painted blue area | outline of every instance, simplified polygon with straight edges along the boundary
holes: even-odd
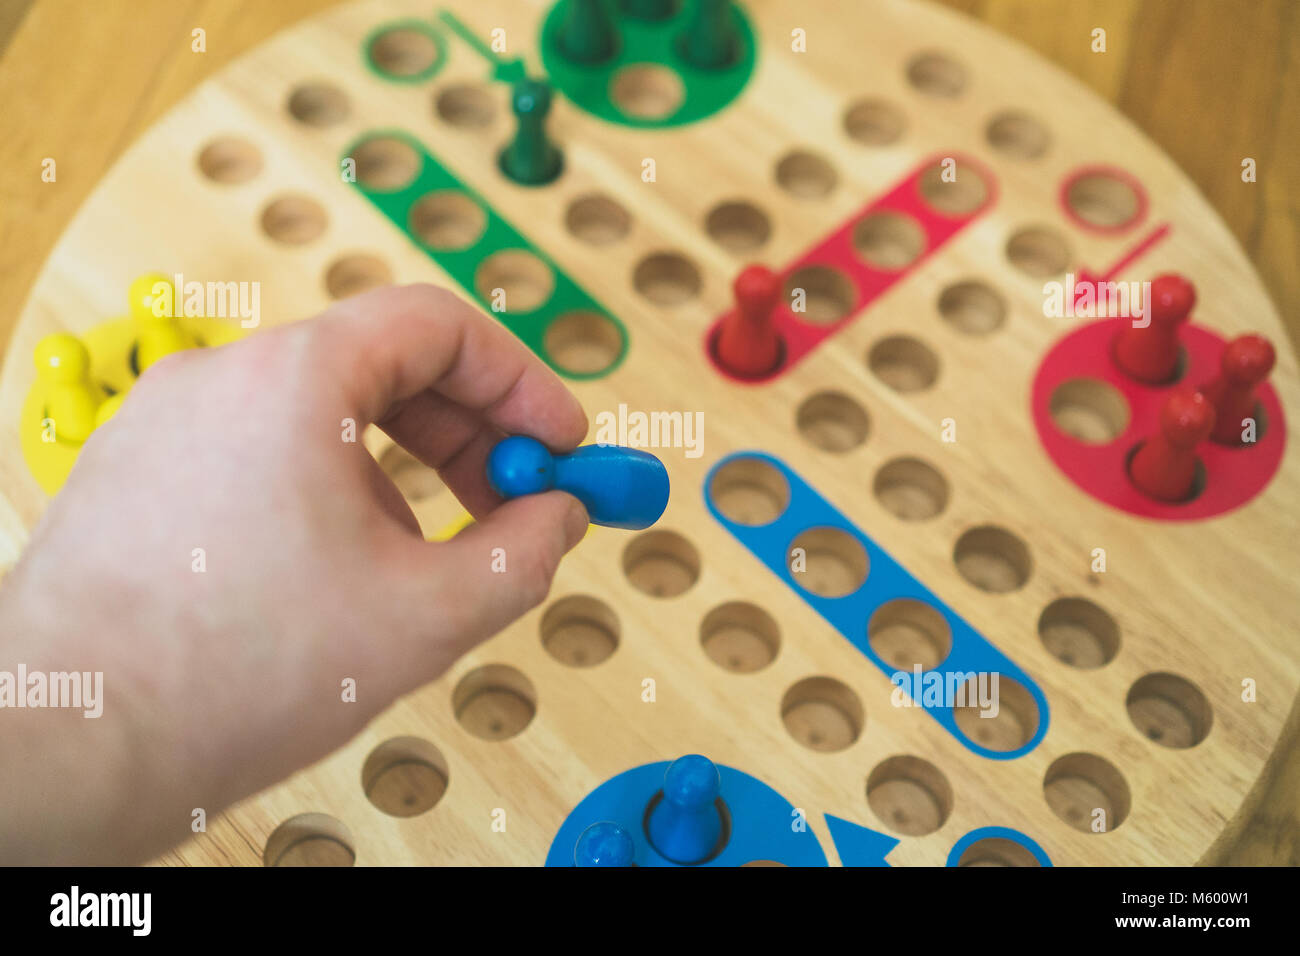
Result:
[[[983,827],[969,832],[956,843],[951,850],[946,863],[946,867],[956,867],[964,852],[973,844],[981,840],[993,838],[1001,838],[1020,844],[1032,853],[1043,867],[1053,867],[1052,861],[1044,850],[1034,841],[1019,831],[1004,827]]]
[[[792,866],[827,866],[827,858],[814,833],[805,825],[796,831],[797,811],[789,801],[763,782],[734,768],[719,765],[720,793],[730,818],[730,837],[720,854],[700,866],[734,867],[756,860],[768,860]],[[606,821],[618,824],[632,837],[635,847],[633,856],[637,866],[678,866],[657,852],[646,835],[645,820],[650,801],[663,789],[669,761],[662,761],[630,769],[600,785],[578,804],[560,827],[546,858],[546,866],[574,866],[575,846],[580,836],[593,823]]]
[[[900,843],[898,839],[826,813],[824,817],[843,866],[848,867],[891,867],[885,857]]]
[[[536,439],[526,436],[511,436],[497,443],[490,452],[487,463],[487,476],[490,486],[506,499],[558,489],[573,495],[585,505],[592,524],[634,530],[647,528],[658,520],[668,504],[670,485],[667,470],[657,457],[642,450],[618,446],[593,445],[583,446],[568,454],[554,455]]]
[[[715,518],[764,564],[799,595],[857,649],[893,681],[896,670],[873,652],[868,640],[868,621],[880,606],[897,598],[910,598],[929,605],[941,614],[951,628],[951,653],[934,671],[947,679],[947,675],[994,673],[1014,679],[1031,695],[1038,707],[1038,726],[1032,738],[1018,749],[1006,751],[991,750],[968,738],[957,726],[953,708],[943,700],[927,702],[925,697],[909,696],[970,750],[989,759],[1015,759],[1035,749],[1048,730],[1049,710],[1046,697],[1034,681],[1018,666],[993,645],[779,459],[759,452],[741,452],[719,460],[706,478],[704,488],[705,502]],[[789,567],[790,547],[798,535],[818,526],[839,529],[858,540],[869,558],[868,578],[856,592],[840,597],[824,597],[805,590]],[[745,525],[731,521],[718,510],[709,491],[717,470],[738,458],[758,460],[776,469],[785,479],[789,489],[789,504],[781,515],[766,525]]]

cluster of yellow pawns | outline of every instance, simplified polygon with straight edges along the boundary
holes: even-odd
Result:
[[[44,490],[51,494],[61,486],[83,442],[116,413],[137,377],[165,356],[202,345],[217,345],[239,336],[238,325],[205,318],[176,317],[179,302],[173,280],[160,273],[146,273],[133,281],[128,288],[128,315],[92,327],[80,336],[62,331],[42,338],[35,350],[36,379],[24,407],[20,429],[24,453],[30,469]]]
[[[167,276],[151,272],[134,280],[128,288],[128,314],[90,327],[80,336],[62,332],[45,336],[35,348],[36,379],[24,405],[19,429],[23,451],[31,472],[46,493],[53,495],[63,484],[86,439],[116,413],[138,376],[165,356],[195,347],[220,345],[241,337],[239,324],[209,317],[174,317],[179,292]],[[448,540],[473,521],[472,516],[463,511],[430,536],[432,540]]]
[[[35,351],[37,383],[45,393],[45,419],[54,439],[82,443],[94,429],[111,418],[125,398],[126,390],[109,393],[105,386],[92,380],[90,353],[82,339],[69,332],[50,334],[40,341]],[[128,292],[129,311],[137,331],[133,353],[128,359],[137,375],[166,355],[197,346],[197,341],[177,323],[170,305],[163,315],[156,314],[154,306],[166,285],[168,303],[176,303],[175,288],[170,279],[152,272],[131,282]]]

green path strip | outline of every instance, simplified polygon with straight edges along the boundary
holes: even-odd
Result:
[[[499,57],[490,47],[451,12],[444,9],[439,12],[439,18],[460,38],[491,65],[491,75],[493,79],[511,83],[517,82],[525,77],[526,73],[524,62],[519,58],[505,60]]]
[[[480,304],[558,373],[572,379],[594,379],[611,373],[621,362],[627,352],[628,336],[625,326],[572,279],[552,259],[526,239],[485,200],[440,163],[416,138],[401,130],[375,130],[350,145],[343,158],[355,157],[362,144],[377,139],[398,141],[413,150],[419,159],[419,170],[411,181],[393,190],[376,189],[357,182],[352,185]],[[485,261],[506,251],[532,256],[550,269],[554,290],[539,307],[525,312],[493,309],[492,290],[482,288],[480,269]],[[434,193],[456,193],[472,201],[483,214],[484,229],[468,246],[455,249],[431,246],[412,231],[412,209],[422,198]],[[578,359],[563,360],[559,351]]]
[[[542,59],[552,84],[583,110],[609,122],[640,128],[663,128],[679,126],[699,121],[725,108],[740,95],[754,72],[758,47],[751,23],[736,3],[729,10],[740,33],[740,49],[731,65],[715,70],[700,69],[687,62],[681,54],[681,41],[691,19],[693,3],[680,3],[674,15],[655,21],[620,13],[615,20],[620,46],[608,61],[593,66],[572,61],[563,54],[558,37],[568,10],[569,0],[558,0],[545,19],[540,40]],[[624,70],[637,70],[646,77],[646,68],[667,70],[674,76],[643,81],[665,92],[655,94],[666,98],[666,111],[661,115],[634,114],[623,110],[615,101],[611,92]],[[674,108],[667,94],[674,82],[680,82],[680,101]],[[635,88],[640,81],[634,72],[628,84]]]

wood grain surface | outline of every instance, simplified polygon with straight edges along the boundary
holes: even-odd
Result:
[[[994,27],[1055,61],[1125,113],[1188,174],[1222,217],[1254,263],[1296,343],[1300,341],[1300,192],[1295,188],[1297,158],[1300,154],[1300,4],[1290,0],[1255,0],[1247,5],[1201,0],[938,0]],[[49,0],[9,0],[0,6],[0,99],[6,106],[0,121],[0,246],[7,260],[0,281],[0,349],[39,268],[80,203],[122,150],[172,105],[214,71],[281,28],[336,4],[339,0]],[[40,182],[41,160],[50,155],[59,160],[58,184]],[[1240,161],[1248,156],[1258,160],[1259,182],[1245,185],[1240,179]],[[198,25],[208,31],[207,53],[190,52],[190,31]],[[1090,34],[1098,26],[1108,30],[1108,52],[1091,53]]]
[[[1281,313],[1293,343],[1300,339],[1300,231],[1296,192],[1290,184],[1300,139],[1300,5],[1279,0],[1241,7],[1207,1],[946,0],[945,5],[962,10],[1045,55],[1120,108],[1184,170],[1218,211],[1250,257]],[[0,295],[7,306],[0,318],[0,342],[5,342],[38,271],[77,209],[115,159],[165,112],[209,75],[281,28],[334,4],[333,0],[192,0],[188,2],[39,0],[31,5],[9,4],[0,13],[0,100],[6,104],[0,158],[7,175],[0,182],[0,241],[7,267],[0,275]],[[1226,833],[1206,862],[1300,864],[1300,755],[1294,746],[1300,727],[1300,708],[1293,707],[1286,730],[1256,793],[1257,809],[1241,829]],[[57,183],[40,182],[41,160],[50,155],[60,164]],[[1108,30],[1108,53],[1090,52],[1090,32],[1098,26]],[[1260,166],[1257,184],[1240,182],[1242,158],[1253,157]],[[207,30],[208,52],[190,52],[190,31],[198,25]]]

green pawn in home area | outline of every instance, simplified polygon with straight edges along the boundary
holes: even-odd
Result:
[[[677,38],[678,49],[683,59],[698,69],[715,70],[730,66],[737,60],[742,43],[730,0],[694,0],[685,28]],[[573,62],[593,66],[608,61],[618,52],[620,44],[618,28],[609,6],[610,0],[569,0],[559,38],[559,46],[564,56]],[[666,20],[677,13],[677,5],[671,0],[620,0],[619,11],[622,15],[646,21]]]
[[[560,36],[560,45],[564,55],[574,62],[588,64],[598,64],[610,59],[617,51],[618,39],[613,19],[601,0],[571,0]]]
[[[688,26],[679,38],[681,54],[686,61],[700,70],[717,70],[733,65],[739,57],[741,46],[741,38],[733,12],[731,0],[698,0]]]
[[[511,97],[511,106],[517,121],[516,133],[500,155],[500,166],[505,175],[521,185],[536,186],[550,183],[559,176],[563,166],[563,155],[548,136],[545,122],[551,106],[551,86],[544,81],[535,79],[524,79],[515,84]]]

